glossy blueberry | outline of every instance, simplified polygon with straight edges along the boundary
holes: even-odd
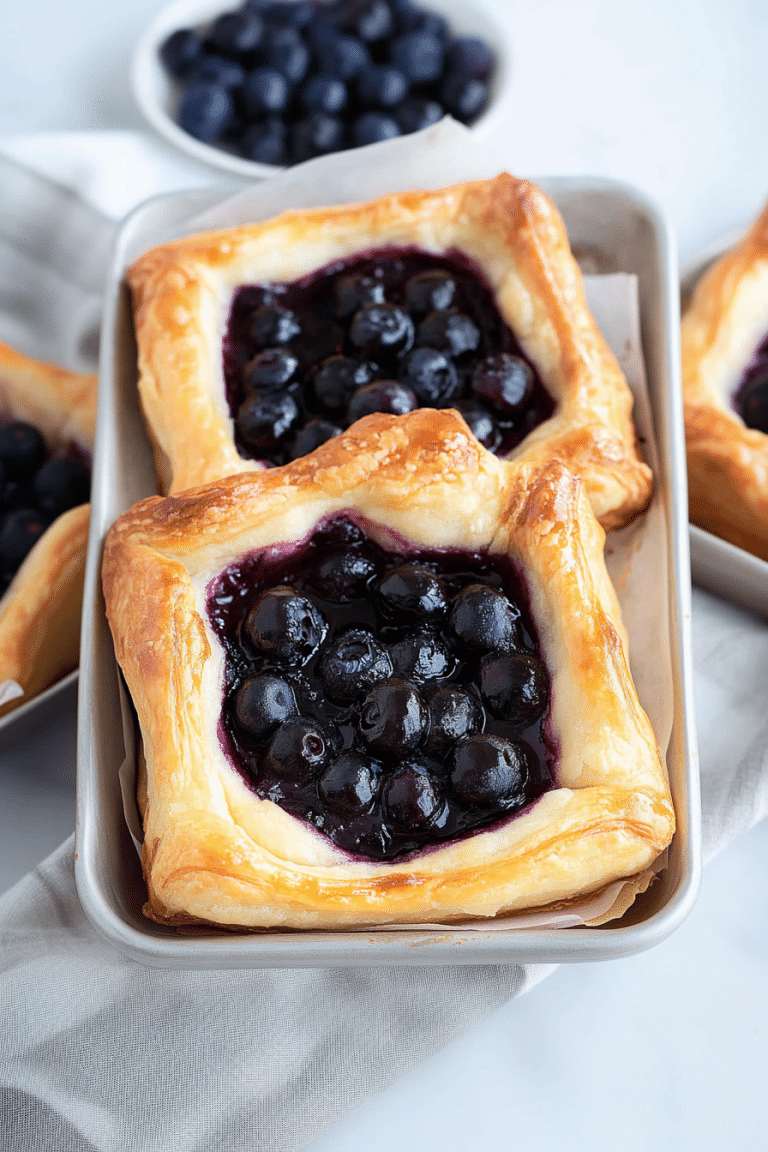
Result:
[[[353,6],[350,30],[365,43],[373,43],[384,40],[393,34],[395,26],[391,8],[386,0],[364,0],[364,2]]]
[[[246,75],[245,70],[240,64],[233,60],[224,57],[212,55],[206,55],[190,68],[187,78],[190,82],[207,81],[217,83],[229,89],[237,88],[243,84]]]
[[[496,451],[502,442],[502,432],[488,408],[477,402],[459,400],[455,406],[464,419],[472,433],[481,444],[490,451]]]
[[[432,631],[420,630],[396,641],[390,645],[391,658],[396,675],[417,685],[445,679],[454,671],[455,660],[446,644]]]
[[[391,109],[400,104],[406,97],[409,86],[408,82],[402,71],[390,65],[374,65],[358,73],[356,80],[356,90],[357,98],[361,105],[368,108]]]
[[[18,420],[0,426],[0,460],[4,468],[7,479],[22,479],[31,478],[46,458],[46,445],[41,433],[30,424]]]
[[[330,413],[337,413],[345,410],[354,392],[359,388],[371,382],[374,376],[368,364],[345,356],[337,355],[326,359],[315,374],[312,381],[312,389],[316,402]]]
[[[239,730],[251,740],[262,740],[272,733],[276,727],[287,719],[298,714],[298,710],[293,689],[290,684],[281,678],[273,675],[261,674],[246,680],[237,691],[234,702],[234,714]]]
[[[394,114],[402,133],[407,134],[425,129],[443,118],[445,109],[436,100],[423,97],[409,97],[394,109]]]
[[[355,146],[361,147],[395,138],[401,135],[401,130],[396,120],[390,115],[374,111],[364,113],[355,120],[351,127],[352,139]]]
[[[532,368],[521,358],[504,352],[484,358],[475,368],[471,380],[471,391],[475,398],[491,406],[502,418],[513,419],[521,414],[529,403],[534,389],[535,379]]]
[[[264,65],[281,73],[290,84],[296,84],[303,80],[307,73],[310,63],[310,51],[297,30],[290,27],[283,27],[270,30],[264,38],[260,53],[260,58]]]
[[[385,300],[385,288],[383,282],[374,276],[355,274],[350,274],[337,278],[335,286],[336,316],[341,319],[350,317],[359,310],[369,304],[383,304]]]
[[[750,379],[738,395],[736,407],[744,422],[749,428],[768,433],[768,368],[764,370]]]
[[[440,87],[440,100],[446,110],[463,123],[471,124],[485,108],[489,97],[488,87],[484,82],[476,79],[468,79],[455,75],[448,75]]]
[[[322,560],[318,566],[313,577],[312,586],[319,596],[332,603],[344,603],[363,597],[366,593],[368,581],[375,575],[377,568],[375,561],[361,552],[352,551],[333,553]]]
[[[412,391],[397,381],[391,380],[377,380],[358,389],[350,400],[347,412],[347,420],[350,425],[365,416],[380,413],[400,416],[418,408],[417,398]]]
[[[191,29],[182,28],[174,32],[165,40],[160,49],[160,58],[167,71],[172,75],[178,78],[185,78],[191,69],[200,59],[203,54],[203,45],[202,40],[198,33]]]
[[[241,150],[244,157],[258,163],[280,166],[288,161],[287,136],[287,127],[279,117],[273,116],[251,125],[243,133],[240,143]]]
[[[453,304],[457,289],[455,280],[449,273],[441,269],[430,269],[409,278],[404,287],[404,300],[407,310],[416,315],[423,316],[434,311],[447,311]]]
[[[301,93],[301,102],[307,111],[313,113],[317,112],[329,115],[335,115],[341,112],[346,106],[348,98],[347,87],[342,81],[337,78],[323,75],[318,75],[310,78],[303,87]]]
[[[327,624],[323,616],[310,600],[300,594],[290,585],[282,585],[265,591],[248,612],[243,623],[244,635],[255,651],[286,666],[301,666],[317,652],[327,632]]]
[[[480,686],[483,699],[496,717],[518,726],[524,726],[534,722],[544,713],[548,702],[549,686],[547,673],[542,662],[529,654],[518,653],[510,655],[493,655],[485,657],[480,663]]]
[[[446,614],[448,606],[448,592],[442,579],[428,568],[415,563],[409,563],[390,568],[378,583],[375,589],[376,601],[385,614],[393,620],[424,623],[436,621]]]
[[[52,520],[67,510],[88,502],[90,493],[90,469],[83,461],[70,457],[57,457],[48,460],[39,469],[32,482],[36,506]]]
[[[411,84],[424,84],[437,80],[443,71],[444,48],[439,38],[427,31],[413,31],[397,38],[391,43],[390,56],[392,63],[400,69]]]
[[[319,666],[319,675],[329,697],[337,701],[348,701],[362,696],[376,683],[392,676],[393,670],[392,660],[388,649],[368,629],[352,628],[334,640],[322,655]]]
[[[280,71],[276,69],[262,66],[247,74],[242,89],[242,100],[247,115],[251,117],[260,117],[273,112],[281,113],[288,104],[290,89],[288,82]]]
[[[429,716],[429,734],[426,749],[429,754],[441,757],[458,741],[481,731],[484,723],[483,709],[474,696],[462,689],[449,684],[440,687],[430,695],[428,702]]]
[[[488,652],[492,651],[506,653],[514,651],[520,645],[520,611],[502,592],[483,584],[476,583],[464,587],[453,602],[449,619],[449,626],[456,639],[471,649]]]
[[[37,511],[28,509],[17,509],[6,516],[0,529],[0,576],[7,580],[12,577],[33,546],[48,526],[47,518]]]
[[[377,361],[390,359],[409,350],[414,341],[414,324],[409,314],[393,304],[368,304],[355,313],[349,328],[349,338],[352,344],[364,354]]]
[[[488,44],[479,37],[472,36],[456,37],[449,45],[446,54],[446,71],[461,76],[467,79],[487,80],[493,71],[495,64],[494,54]]]
[[[209,81],[200,81],[190,85],[182,97],[178,112],[179,124],[188,134],[201,141],[207,143],[220,139],[226,131],[234,115],[234,105],[230,91],[222,85]]]
[[[300,420],[300,412],[296,401],[292,395],[278,392],[270,393],[255,392],[241,404],[236,417],[236,424],[239,434],[252,452],[267,455],[278,450],[286,436],[298,427]]]
[[[373,759],[363,754],[353,751],[348,751],[341,754],[328,765],[318,783],[318,791],[326,806],[333,811],[349,816],[356,816],[370,812],[377,797],[382,767]]]
[[[298,459],[308,454],[324,443],[338,435],[343,431],[339,425],[334,424],[327,420],[317,418],[311,420],[301,429],[297,432],[290,446],[289,455],[291,459]]]
[[[445,811],[445,800],[440,782],[430,774],[427,764],[417,758],[410,758],[394,772],[385,778],[382,787],[382,806],[386,820],[394,827],[403,830],[422,830],[438,824]]]
[[[344,126],[340,118],[322,113],[314,113],[295,123],[291,137],[292,157],[296,163],[339,150],[343,144]]]
[[[252,9],[243,9],[224,13],[214,20],[208,35],[208,41],[216,50],[226,56],[237,58],[248,56],[259,46],[263,35],[263,24],[257,13]]]
[[[293,310],[276,305],[263,305],[253,311],[248,320],[246,330],[248,338],[255,344],[263,349],[276,347],[287,343],[301,332],[301,326]],[[282,383],[286,383],[295,370],[294,368],[291,373]],[[267,386],[265,382],[255,385],[259,387]]]
[[[247,363],[243,371],[243,381],[247,391],[270,390],[284,387],[294,378],[299,363],[298,358],[286,349],[278,348],[267,348],[260,352]],[[272,317],[272,321],[263,317],[265,329],[272,322],[276,328],[283,322],[283,331],[289,330],[293,324],[289,318]]]
[[[358,729],[361,737],[368,747],[383,755],[395,755],[417,747],[426,732],[428,720],[428,712],[420,695],[412,685],[398,678],[391,678],[378,684],[367,694],[360,707]]]
[[[524,746],[496,735],[478,734],[461,741],[454,750],[450,773],[450,786],[454,795],[463,806],[511,808],[520,806],[526,802],[525,789],[528,777],[528,756]]]
[[[316,721],[303,717],[287,719],[277,728],[266,749],[261,764],[262,772],[267,772],[279,781],[288,781],[298,784],[305,784],[316,778],[326,765],[333,751],[333,739]]]
[[[460,380],[454,365],[445,353],[432,347],[419,347],[412,350],[403,360],[399,372],[400,382],[413,391],[420,403],[425,406],[436,406],[451,398],[459,388]]]
[[[315,37],[314,45],[320,72],[338,78],[346,83],[371,63],[370,55],[364,43],[357,38],[333,33]]]
[[[470,317],[462,313],[436,310],[425,317],[418,326],[415,338],[416,346],[437,349],[455,358],[476,350],[480,341],[480,331]]]

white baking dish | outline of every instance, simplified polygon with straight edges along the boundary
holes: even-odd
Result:
[[[672,694],[668,766],[678,825],[664,873],[623,919],[605,927],[500,931],[427,930],[183,935],[145,920],[140,911],[145,896],[139,861],[125,821],[118,772],[124,753],[117,670],[99,584],[103,535],[118,514],[139,498],[155,492],[153,463],[141,421],[136,392],[136,353],[128,293],[122,276],[125,266],[148,246],[185,230],[179,222],[217,206],[224,194],[202,190],[152,201],[135,212],[124,225],[115,250],[104,318],[100,408],[92,501],[92,525],[86,581],[79,717],[76,878],[81,899],[93,926],[122,952],[151,965],[181,968],[322,967],[357,965],[551,962],[608,959],[638,952],[659,942],[679,925],[695,901],[700,875],[699,806],[690,663],[690,587],[682,417],[679,376],[678,282],[675,256],[667,225],[651,203],[632,189],[606,181],[556,178],[538,181],[554,199],[565,218],[574,248],[598,270],[625,270],[638,276],[643,346],[660,461],[655,481],[665,508],[667,528],[665,567],[661,574],[668,591]],[[141,448],[127,457],[120,447],[136,438]]]

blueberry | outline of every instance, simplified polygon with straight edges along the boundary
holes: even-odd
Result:
[[[377,413],[381,413],[399,416],[414,410],[418,407],[418,402],[413,392],[397,381],[389,380],[377,380],[358,389],[351,398],[347,412],[347,420],[351,424],[365,416]]]
[[[342,815],[355,816],[370,812],[374,805],[379,787],[381,772],[381,767],[374,759],[354,751],[347,751],[340,755],[329,764],[318,783],[318,790],[322,799],[329,809]]]
[[[369,747],[383,754],[395,755],[414,748],[420,743],[426,731],[428,715],[425,705],[416,689],[405,681],[397,678],[391,678],[376,685],[367,695],[361,704],[358,728],[361,737]]]
[[[467,808],[475,806],[487,808],[496,807],[507,809],[523,805],[526,799],[525,792],[529,768],[527,750],[520,744],[495,735],[482,734],[471,736],[457,745],[453,755],[450,776],[451,789],[459,802]]]
[[[474,79],[468,79],[455,75],[449,75],[444,81],[440,89],[440,99],[445,109],[461,122],[471,123],[478,117],[485,107],[488,101],[489,94],[487,85],[482,81]]]
[[[297,432],[290,446],[289,455],[291,459],[298,459],[308,454],[324,443],[338,435],[342,432],[342,428],[326,420],[317,418],[311,420],[301,429]]]
[[[3,465],[7,479],[18,479],[31,478],[44,461],[47,453],[45,442],[40,432],[30,424],[20,421],[14,421],[0,427],[0,461]]]
[[[281,73],[290,84],[296,84],[303,80],[307,73],[310,63],[310,51],[297,30],[290,27],[282,27],[270,30],[264,38],[260,53],[260,59],[265,66],[272,68]]]
[[[751,428],[768,434],[768,369],[763,369],[760,373],[751,378],[740,392],[737,398],[737,408],[745,424]]]
[[[178,78],[185,78],[191,69],[200,59],[203,54],[203,44],[200,36],[195,30],[182,28],[172,33],[162,44],[159,52],[161,61],[168,72]]]
[[[525,653],[509,655],[493,655],[483,658],[480,667],[480,685],[482,696],[496,717],[518,726],[524,726],[532,723],[541,717],[548,703],[549,683],[546,669],[541,661]]]
[[[363,597],[366,593],[368,581],[375,575],[377,566],[371,558],[359,552],[336,552],[322,560],[313,576],[312,586],[319,596],[332,603],[345,603]]]
[[[317,75],[310,78],[304,86],[301,93],[301,102],[308,112],[316,112],[334,115],[340,112],[345,108],[348,98],[346,85],[340,80],[331,76]]]
[[[288,26],[298,28],[306,26],[315,17],[316,5],[312,0],[274,0],[270,3],[264,3],[259,0],[256,6],[267,23],[274,26]]]
[[[369,52],[361,40],[357,38],[334,34],[318,36],[315,40],[315,50],[320,72],[337,78],[345,82],[350,80],[371,63]]]
[[[387,821],[396,828],[403,830],[414,830],[425,829],[440,823],[440,818],[445,813],[445,799],[440,784],[430,773],[427,765],[418,759],[411,758],[385,779],[382,788],[382,805]]]
[[[6,480],[2,487],[2,497],[1,506],[6,511],[24,508],[29,510],[37,506],[31,479]]]
[[[260,352],[248,362],[243,370],[243,381],[247,391],[270,390],[283,387],[293,379],[298,368],[299,362],[297,357],[285,349],[279,348],[268,348]],[[281,317],[273,318],[276,328],[281,322]],[[291,326],[289,320],[284,319],[285,331]],[[265,318],[264,328],[268,327],[269,319]]]
[[[361,115],[352,123],[352,138],[355,145],[361,147],[395,138],[401,135],[401,130],[396,120],[392,117],[379,112],[370,111]]]
[[[341,635],[326,650],[320,659],[319,674],[329,698],[339,701],[352,700],[363,695],[376,683],[391,677],[393,670],[392,660],[388,650],[369,630],[354,627]]]
[[[262,66],[247,74],[242,89],[243,104],[247,114],[252,117],[259,117],[272,112],[281,112],[287,107],[290,91],[289,85],[283,74],[276,69]]]
[[[355,347],[378,362],[381,358],[390,359],[409,350],[414,341],[414,325],[409,314],[393,304],[368,304],[355,313],[349,328],[349,339]]]
[[[447,18],[441,14],[433,11],[423,10],[418,13],[415,30],[421,33],[426,33],[433,37],[445,46],[450,34],[450,27]]]
[[[206,55],[190,68],[187,78],[190,83],[194,82],[205,81],[217,83],[228,89],[238,88],[243,84],[246,74],[243,66],[233,60],[224,57],[212,55]]]
[[[383,304],[385,300],[385,290],[383,282],[375,277],[357,274],[352,274],[339,277],[336,281],[335,288],[336,316],[341,319],[350,317],[364,306],[371,304]]]
[[[374,65],[358,73],[356,81],[356,91],[358,100],[362,106],[372,108],[391,109],[403,101],[408,91],[409,85],[402,71],[389,65]]]
[[[339,150],[342,146],[344,137],[344,125],[339,118],[321,113],[314,113],[295,123],[292,135],[292,154],[294,162],[300,162]]]
[[[294,691],[290,684],[281,678],[273,675],[261,674],[252,677],[243,683],[236,693],[234,703],[234,713],[238,727],[244,735],[253,740],[262,740],[272,733],[279,724],[298,713]]]
[[[311,384],[316,402],[330,413],[338,413],[346,408],[353,393],[360,387],[371,382],[373,374],[368,364],[340,355],[336,355],[326,359],[315,374]]]
[[[275,305],[263,305],[252,312],[247,321],[246,334],[251,341],[262,348],[273,348],[287,343],[301,332],[301,327],[295,313],[290,309]]]
[[[394,18],[397,30],[403,32],[412,30],[417,26],[420,14],[420,10],[415,0],[389,0],[389,4]]]
[[[88,502],[90,493],[90,469],[83,461],[69,457],[58,457],[46,461],[37,472],[32,483],[36,506],[52,520],[67,510]]]
[[[411,84],[423,84],[438,80],[443,70],[444,47],[439,38],[427,31],[413,31],[397,38],[392,42],[390,53],[391,62],[403,72]]]
[[[520,644],[520,610],[502,593],[484,584],[470,584],[461,590],[454,600],[449,619],[449,625],[455,637],[469,648],[487,652],[494,651],[506,653],[514,651]]]
[[[251,54],[260,45],[263,34],[263,24],[258,14],[250,8],[238,11],[226,12],[214,20],[208,35],[208,42],[223,55],[238,58]]]
[[[532,369],[522,358],[506,353],[500,353],[483,359],[474,370],[471,381],[471,391],[475,398],[488,404],[504,418],[511,420],[520,415],[530,402],[533,393],[535,378]]]
[[[297,402],[291,394],[277,392],[271,393],[253,392],[239,407],[236,419],[237,430],[251,452],[257,454],[269,455],[280,449],[284,439],[297,428],[300,422],[300,412]]]
[[[0,529],[0,575],[8,580],[13,576],[34,545],[48,526],[48,520],[39,512],[28,509],[19,509],[8,513]]]
[[[458,741],[481,731],[484,723],[483,709],[475,698],[463,689],[449,685],[443,685],[430,695],[428,703],[429,713],[429,731],[427,750],[430,754],[441,757]]]
[[[435,621],[446,614],[448,606],[447,588],[441,578],[424,566],[415,563],[400,565],[389,569],[379,582],[375,590],[376,599],[385,614],[398,620],[424,622]]]
[[[234,115],[234,105],[230,91],[222,85],[209,81],[200,81],[190,85],[182,97],[178,112],[178,121],[183,130],[195,138],[205,143],[209,143],[221,138],[227,130]]]
[[[409,312],[422,316],[434,311],[447,311],[453,304],[457,289],[455,279],[447,272],[440,269],[430,269],[409,278],[405,285],[404,292],[405,305]]]
[[[444,109],[436,100],[423,97],[411,97],[404,100],[393,112],[402,133],[407,134],[422,130],[440,121],[444,115]],[[434,307],[446,307],[449,305],[434,305]]]
[[[391,658],[396,675],[417,685],[444,679],[451,675],[455,667],[455,660],[447,647],[433,632],[424,630],[401,638],[390,645]]]
[[[478,37],[471,36],[457,37],[450,43],[446,56],[446,70],[467,79],[487,80],[493,71],[495,63],[494,55],[488,44]]]
[[[245,637],[255,651],[288,666],[299,666],[305,664],[317,651],[324,639],[327,631],[327,624],[323,616],[310,600],[300,594],[289,585],[282,585],[264,592],[248,612],[243,623]]]
[[[480,331],[470,317],[462,313],[437,310],[432,312],[421,321],[416,332],[415,343],[417,347],[427,347],[440,350],[455,358],[476,350],[480,341]]]
[[[353,6],[350,31],[354,32],[363,42],[372,43],[386,39],[392,35],[395,27],[392,11],[386,0],[365,0],[362,4]]]
[[[483,446],[490,451],[496,451],[500,446],[502,439],[502,433],[494,418],[486,407],[476,402],[470,401],[458,401],[455,406],[464,419],[472,433]]]
[[[459,388],[460,380],[454,365],[443,352],[431,347],[419,347],[410,352],[404,359],[401,365],[399,374],[400,382],[413,391],[421,404],[427,406],[435,406],[451,398]]]
[[[332,737],[316,722],[306,717],[285,720],[277,729],[268,745],[262,760],[262,771],[268,773],[279,781],[288,781],[298,784],[305,784],[316,778],[326,765],[333,751]]]
[[[285,124],[279,117],[273,116],[264,121],[252,124],[244,132],[240,142],[240,149],[244,157],[258,163],[280,166],[287,162],[287,129]]]

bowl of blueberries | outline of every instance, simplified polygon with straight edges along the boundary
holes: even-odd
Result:
[[[507,73],[500,32],[486,12],[460,0],[428,0],[429,9],[416,0],[244,0],[238,7],[223,8],[224,0],[178,0],[158,15],[137,45],[132,66],[132,89],[141,112],[159,134],[193,158],[244,178],[264,178],[286,167],[319,156],[383,141],[424,129],[448,115],[470,126],[480,125],[498,103]]]

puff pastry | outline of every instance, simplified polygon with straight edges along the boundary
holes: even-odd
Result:
[[[768,434],[747,426],[732,404],[742,378],[768,332],[768,205],[744,237],[708,269],[696,285],[683,315],[681,331],[684,404],[691,522],[760,557],[768,561]]]
[[[584,477],[593,507],[606,530],[622,525],[645,508],[651,492],[651,474],[638,453],[631,412],[632,398],[621,370],[596,327],[586,305],[580,273],[570,250],[564,225],[552,202],[533,184],[504,174],[492,180],[466,183],[434,192],[418,191],[390,195],[370,203],[285,213],[267,222],[185,238],[147,252],[127,272],[133,296],[140,369],[139,389],[146,421],[154,446],[161,491],[174,492],[261,466],[239,455],[225,396],[222,363],[222,341],[233,297],[239,286],[257,283],[286,284],[363,252],[408,248],[439,256],[456,251],[474,264],[491,288],[496,305],[554,402],[554,412],[510,452],[513,458],[534,463],[556,460]]]
[[[0,716],[9,713],[78,666],[81,605],[90,506],[84,504],[59,516],[38,540],[0,600],[0,681],[13,680],[23,689],[23,695],[0,707]],[[96,376],[73,373],[23,355],[0,342],[0,420],[23,420],[38,428],[52,453],[63,452],[75,444],[82,453],[90,454],[93,447],[96,413]]]
[[[659,749],[630,677],[618,603],[603,562],[604,532],[592,513],[581,482],[556,459],[546,464],[509,464],[484,449],[454,412],[422,409],[402,417],[371,415],[315,451],[282,468],[237,475],[177,496],[143,500],[117,520],[104,541],[103,587],[116,653],[137,711],[146,766],[139,790],[144,823],[143,865],[149,896],[145,914],[167,924],[207,923],[233,928],[330,928],[485,917],[564,902],[645,870],[673,837],[674,813]],[[224,654],[206,612],[206,589],[222,570],[247,555],[305,540],[323,520],[344,513],[360,518],[370,533],[431,549],[456,548],[508,557],[524,571],[540,647],[551,677],[551,733],[559,749],[555,785],[518,816],[402,861],[375,862],[352,858],[315,830],[249,789],[223,752],[219,736]]]

